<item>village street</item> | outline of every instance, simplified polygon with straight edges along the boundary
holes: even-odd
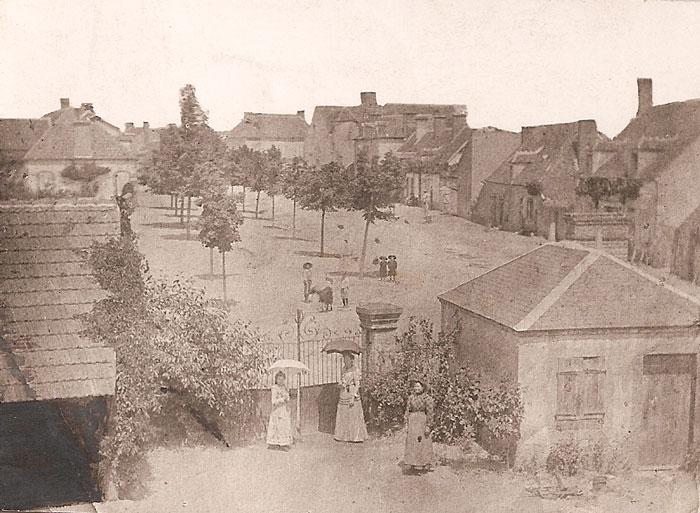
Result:
[[[341,309],[338,285],[342,267],[341,258],[318,258],[320,233],[320,213],[297,209],[297,240],[292,240],[292,203],[277,196],[275,229],[269,219],[271,202],[262,194],[260,219],[255,220],[251,208],[254,204],[254,194],[248,192],[246,199],[246,218],[241,230],[241,240],[226,257],[228,297],[233,302],[231,310],[233,316],[250,321],[264,333],[293,322],[296,309],[302,308],[316,318],[318,324],[333,329],[354,329],[359,327],[355,307],[363,302],[389,302],[404,308],[400,329],[412,316],[429,318],[439,327],[440,311],[437,295],[534,248],[545,240],[487,229],[458,217],[432,212],[432,223],[423,222],[423,209],[398,205],[396,209],[397,220],[378,222],[370,228],[365,268],[367,275],[362,281],[357,276],[357,260],[351,263],[350,308]],[[193,215],[190,241],[186,240],[185,230],[168,207],[170,198],[142,193],[132,223],[139,236],[139,248],[147,257],[151,271],[158,275],[189,278],[212,297],[220,298],[222,291],[220,254],[215,252],[215,278],[209,277],[210,253],[197,239],[196,220]],[[326,214],[325,254],[351,253],[358,259],[362,245],[363,221],[359,213],[342,211]],[[335,293],[334,312],[321,314],[317,299],[310,303],[303,303],[302,265],[306,260],[313,263],[314,284],[323,283],[326,276],[333,277]],[[377,276],[378,266],[371,263],[376,256],[398,255],[398,283],[380,282]]]
[[[583,495],[562,499],[544,499],[533,496],[527,489],[538,482],[533,476],[499,469],[498,465],[486,460],[449,461],[423,476],[404,475],[400,463],[403,447],[402,436],[379,440],[370,440],[363,444],[337,444],[330,434],[308,435],[289,452],[269,451],[261,442],[239,448],[194,447],[155,451],[149,458],[153,477],[150,495],[139,501],[108,501],[94,506],[98,513],[154,513],[180,511],[191,513],[331,513],[348,513],[372,511],[379,513],[421,512],[460,513],[608,513],[683,512],[673,506],[683,497],[668,484],[679,475],[669,472],[656,475],[650,472],[611,477],[605,490],[592,493],[590,476],[571,483],[580,489]],[[89,504],[46,510],[54,512],[95,512]],[[450,451],[443,448],[437,453],[450,456]],[[679,481],[685,485],[687,478],[681,476]]]

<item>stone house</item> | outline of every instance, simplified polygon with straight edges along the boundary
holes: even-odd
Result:
[[[149,121],[144,121],[142,126],[138,127],[132,122],[127,122],[124,129],[119,138],[120,144],[136,157],[139,163],[147,161],[152,154],[160,149],[160,130],[151,128]]]
[[[321,166],[333,160],[346,167],[354,162],[358,153],[365,150],[370,156],[381,157],[389,152],[396,152],[416,130],[419,118],[425,116],[428,120],[427,124],[432,125],[432,118],[438,119],[437,123],[444,122],[451,118],[453,114],[466,117],[466,105],[408,104],[392,104],[378,105],[376,92],[362,92],[360,106],[316,106],[304,144],[304,157],[310,164]]]
[[[642,186],[638,198],[628,208],[632,226],[632,243],[647,262],[656,267],[671,266],[675,273],[687,278],[693,274],[689,266],[689,238],[700,225],[693,214],[700,206],[700,182],[697,178],[697,170],[700,163],[700,98],[661,105],[653,105],[652,79],[638,79],[638,110],[625,129],[606,145],[615,155],[601,167],[599,173],[605,176],[627,176],[641,180]]]
[[[223,134],[223,139],[230,148],[236,148],[244,146],[259,151],[263,151],[275,146],[281,153],[283,159],[290,159],[304,156],[304,142],[309,125],[306,123],[304,110],[300,110],[295,114],[274,114],[246,112],[241,122],[228,132]]]
[[[99,433],[104,425],[115,390],[116,368],[114,349],[84,338],[78,315],[88,312],[104,294],[86,265],[85,256],[93,241],[119,235],[119,215],[116,205],[88,203],[80,201],[69,202],[0,203],[0,303],[0,422],[2,426],[2,449],[0,453],[0,508],[12,510],[99,501],[103,492],[97,472]]]
[[[42,190],[68,191],[75,194],[83,194],[104,199],[120,194],[124,184],[136,179],[138,156],[121,144],[119,138],[112,133],[111,126],[96,115],[91,104],[82,104],[80,108],[70,107],[67,101],[62,109],[43,117],[51,120],[51,125],[27,152],[23,159],[23,168],[27,176],[26,183],[31,190]],[[88,183],[63,177],[68,166],[81,167],[90,165],[108,168],[108,172],[95,178]],[[90,191],[82,192],[85,185],[90,185]]]
[[[519,147],[484,181],[471,217],[475,222],[488,226],[500,227],[509,231],[532,232],[541,236],[563,238],[566,231],[564,214],[579,209],[590,210],[589,206],[581,207],[582,200],[576,196],[576,184],[583,178],[596,174],[598,170],[614,154],[599,145],[608,138],[598,131],[595,120],[583,120],[576,122],[528,127],[523,127]]]
[[[700,350],[700,327],[698,323],[700,301],[669,286],[624,261],[600,251],[556,243],[540,247],[440,295],[443,332],[459,327],[455,365],[465,365],[481,374],[486,381],[503,379],[522,388],[524,416],[516,452],[515,464],[537,460],[541,465],[554,445],[570,440],[584,445],[599,441],[605,448],[618,450],[636,467],[660,469],[680,466],[697,431],[698,403],[697,361]]]

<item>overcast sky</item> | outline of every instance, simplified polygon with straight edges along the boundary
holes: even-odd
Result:
[[[210,112],[210,124],[219,131],[233,128],[245,111],[291,113],[304,109],[310,122],[314,105],[353,105],[359,103],[359,91],[377,91],[378,102],[466,103],[470,126],[493,126],[516,130],[523,126],[595,118],[603,132],[613,137],[637,111],[636,77],[652,77],[655,104],[700,97],[700,2],[648,0],[580,1],[573,0],[453,1],[344,1],[312,0],[190,1],[0,0],[0,117],[37,117],[58,107],[60,97],[70,97],[72,104],[91,101],[102,118],[122,127],[125,121],[149,121],[156,126],[178,121],[178,88],[187,83],[195,84],[201,105]]]

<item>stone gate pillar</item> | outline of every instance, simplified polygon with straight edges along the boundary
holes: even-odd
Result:
[[[364,375],[390,370],[393,366],[393,361],[396,350],[395,338],[398,320],[402,312],[402,307],[386,303],[367,303],[359,305],[356,309],[359,318],[362,331],[362,345],[363,349],[362,362],[362,371]]]

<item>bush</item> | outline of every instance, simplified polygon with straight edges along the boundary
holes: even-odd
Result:
[[[154,420],[166,412],[177,411],[179,416],[188,415],[202,425],[209,434],[224,442],[223,428],[238,437],[249,436],[260,425],[251,390],[259,384],[267,369],[267,359],[261,337],[244,322],[230,320],[228,313],[212,306],[201,291],[182,281],[171,282],[154,278],[148,275],[144,257],[137,250],[133,238],[123,237],[94,245],[89,261],[97,280],[110,296],[96,304],[85,319],[87,335],[93,340],[113,347],[116,352],[117,380],[114,406],[100,445],[104,475],[115,483],[120,493],[133,497],[138,490],[140,478],[131,470],[140,466],[148,449],[157,445],[163,436],[155,427]]]
[[[398,348],[394,369],[388,373],[366,376],[363,382],[363,394],[370,428],[381,433],[397,429],[402,425],[411,380],[417,378],[425,381],[435,402],[433,439],[438,442],[455,445],[472,441],[477,430],[484,431],[497,440],[517,439],[522,415],[521,397],[518,389],[505,382],[490,386],[481,382],[478,377],[465,368],[453,368],[454,357],[453,352],[456,333],[440,333],[434,337],[432,324],[425,320],[418,321],[411,319],[408,329],[396,339]]]
[[[92,163],[82,165],[72,164],[63,169],[61,172],[62,177],[70,180],[82,182],[90,182],[100,176],[110,172],[110,167],[98,166]]]
[[[569,440],[557,444],[551,448],[546,460],[546,469],[551,472],[555,472],[568,476],[573,476],[585,471],[591,471],[599,473],[614,473],[629,470],[631,465],[627,455],[627,441],[611,441]]]

